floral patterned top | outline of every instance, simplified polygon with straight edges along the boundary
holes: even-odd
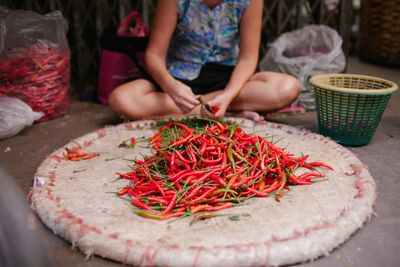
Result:
[[[241,17],[249,4],[250,0],[226,0],[211,9],[201,0],[176,0],[177,6],[178,19],[176,27],[169,50],[167,58],[167,65],[169,71],[174,77],[186,80],[192,80],[199,76],[201,68],[205,63],[209,62],[232,66],[236,64],[238,58],[239,48],[239,26]]]

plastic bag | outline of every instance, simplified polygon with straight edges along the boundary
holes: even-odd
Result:
[[[39,119],[43,116],[43,112],[34,112],[27,104],[20,100],[16,98],[6,97],[2,96],[0,99],[0,139],[10,137],[15,135],[21,131],[27,126],[32,125],[34,121]]]
[[[68,92],[70,84],[70,51],[66,37],[67,23],[59,11],[53,12],[45,15],[41,15],[28,10],[18,10],[14,11],[0,6],[0,96],[4,95],[19,98],[29,105],[34,111],[42,111],[46,114],[40,119],[42,121],[57,117],[65,114],[69,106]]]
[[[132,11],[122,20],[116,32],[110,31],[106,31],[101,38],[101,44],[102,48],[98,84],[97,99],[102,104],[107,104],[109,95],[118,86],[131,80],[143,77],[146,72],[144,64],[144,53],[147,46],[148,38],[147,27],[145,26],[140,13],[136,11]]]
[[[342,48],[342,39],[337,32],[333,29],[323,25],[310,25],[298,30],[282,34],[276,41],[272,43],[267,53],[260,63],[260,70],[282,72],[290,74],[298,78],[303,87],[299,100],[300,104],[305,108],[310,110],[315,109],[315,102],[312,87],[308,83],[309,76],[320,74],[341,72],[345,69],[346,61]]]

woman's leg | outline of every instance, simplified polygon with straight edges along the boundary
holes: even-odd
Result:
[[[296,100],[301,90],[301,86],[297,79],[289,75],[275,72],[260,72],[253,75],[249,81],[244,86],[239,94],[231,103],[229,110],[234,111],[242,111],[249,110],[247,111],[267,112],[276,111],[287,106]]]
[[[150,81],[143,79],[138,79],[122,85],[116,88],[109,97],[109,106],[115,111],[127,119],[140,119],[152,117],[159,117],[167,115],[182,115],[182,112],[176,105],[167,93],[156,91],[155,87]],[[198,107],[189,114],[188,115],[200,114],[200,108]]]
[[[278,110],[287,106],[297,98],[300,92],[300,84],[294,77],[284,74],[272,72],[260,72],[253,75],[251,79],[246,83],[240,93],[232,102],[228,111],[246,111],[269,112]],[[115,89],[109,98],[109,104],[112,109],[123,116],[128,119],[139,119],[151,117],[156,117],[172,115],[183,115],[182,111],[178,108],[168,94],[156,91],[154,85],[148,80],[140,79],[122,85]],[[200,115],[200,106],[194,110],[187,115]],[[218,93],[218,91],[203,96],[205,100],[210,99]]]

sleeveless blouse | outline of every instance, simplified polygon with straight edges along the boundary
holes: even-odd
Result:
[[[176,28],[169,49],[167,59],[167,67],[172,76],[186,80],[192,80],[198,77],[202,66],[206,63],[210,62],[230,66],[236,65],[239,52],[239,43],[240,39],[239,28],[240,20],[250,1],[251,0],[226,0],[211,9],[201,0],[176,0],[178,18]]]

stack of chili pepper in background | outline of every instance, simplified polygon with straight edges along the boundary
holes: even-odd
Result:
[[[278,201],[290,189],[288,185],[309,185],[313,183],[315,178],[324,176],[319,172],[314,170],[319,167],[333,168],[323,162],[307,162],[308,156],[296,157],[280,148],[259,135],[246,134],[239,126],[215,121],[194,120],[188,123],[178,122],[170,122],[159,129],[149,142],[156,153],[152,156],[145,157],[141,160],[136,160],[133,166],[133,171],[126,173],[116,173],[122,178],[126,179],[131,182],[118,192],[119,196],[129,195],[131,203],[136,207],[135,212],[142,217],[163,220],[174,217],[187,216],[203,211],[216,211],[226,209],[239,204],[252,197],[264,197],[272,195]],[[302,174],[298,175],[294,173],[299,168],[303,169]]]
[[[41,111],[45,114],[39,121],[43,121],[64,115],[69,106],[68,90],[70,85],[70,55],[68,50],[62,51],[53,48],[45,43],[38,45],[34,45],[23,48],[16,48],[8,52],[0,60],[0,96],[5,95],[18,98],[22,100],[26,103],[35,111]]]

